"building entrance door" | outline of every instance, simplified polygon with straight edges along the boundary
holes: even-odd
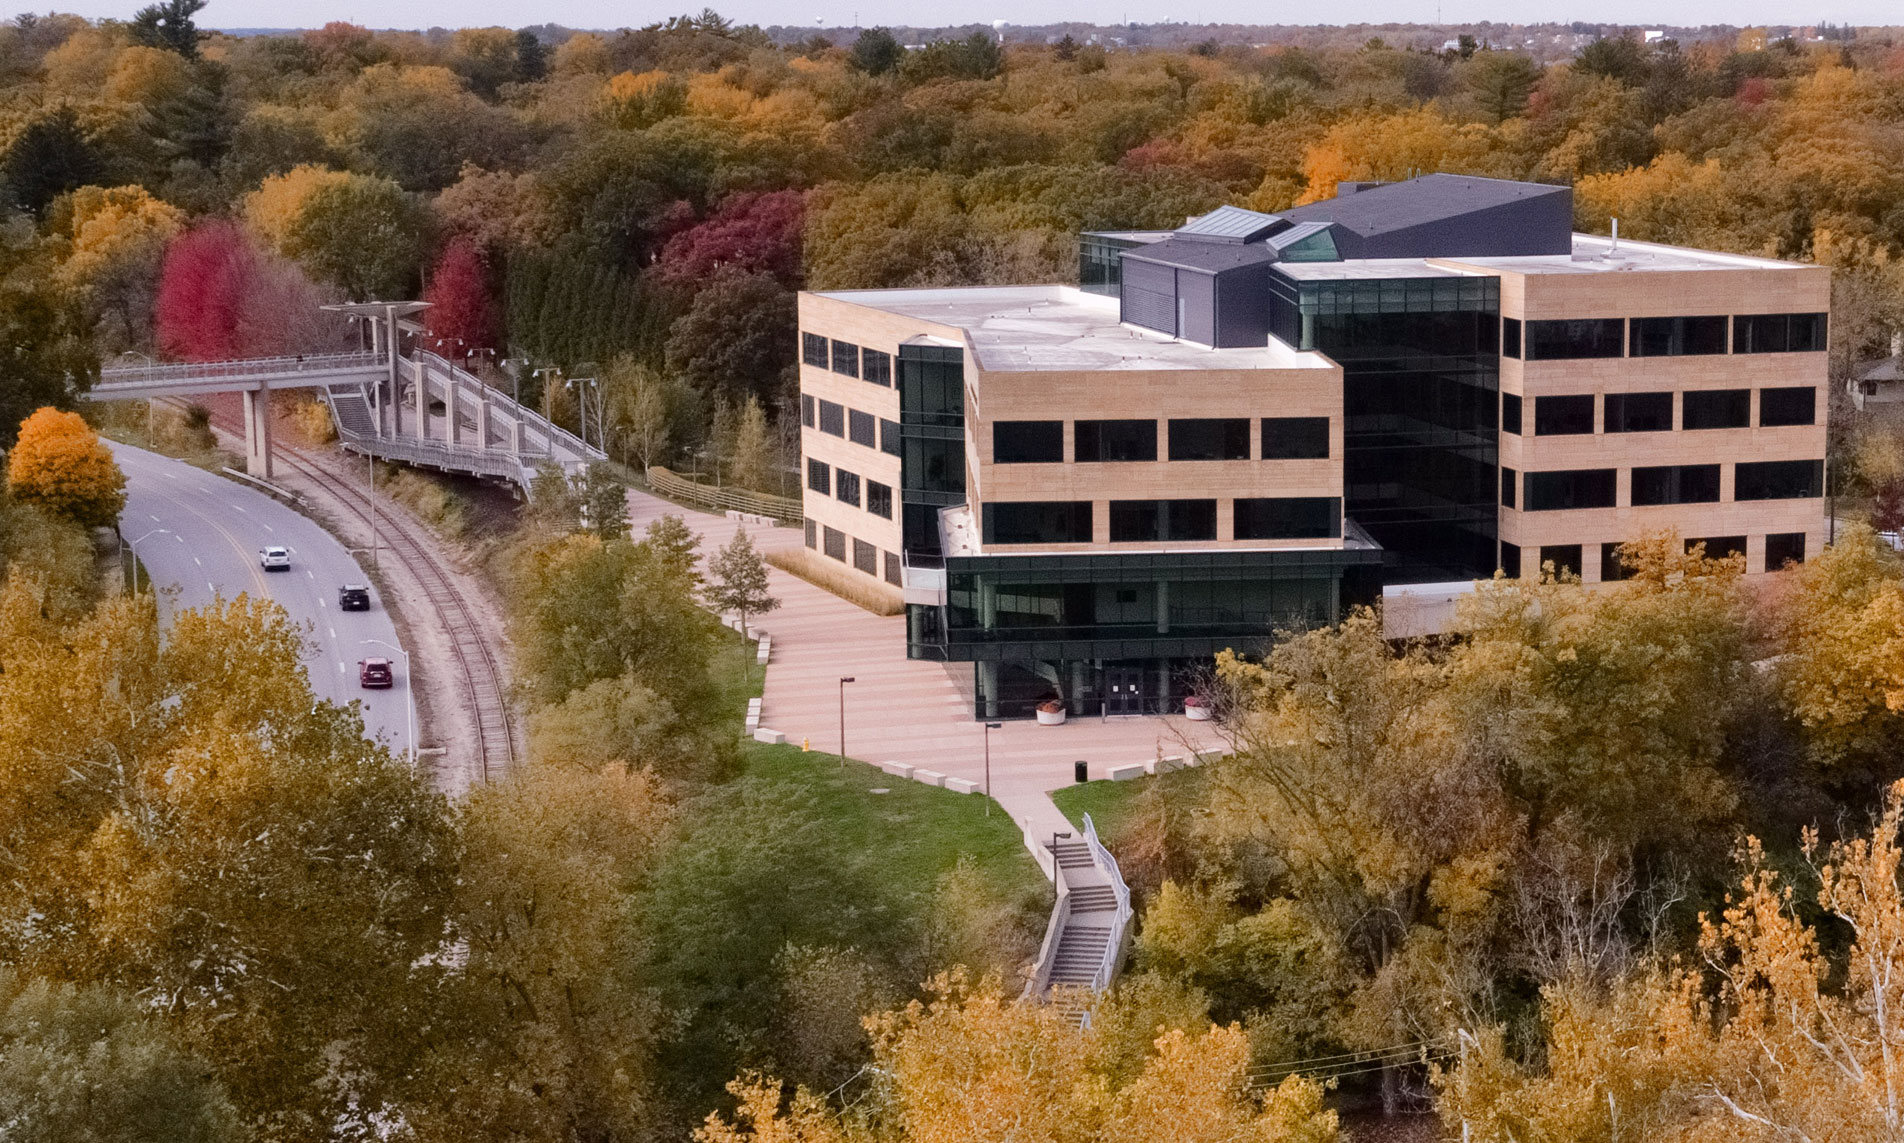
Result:
[[[1131,715],[1143,713],[1142,692],[1144,671],[1139,667],[1119,666],[1110,666],[1105,669],[1106,714],[1115,715]]]

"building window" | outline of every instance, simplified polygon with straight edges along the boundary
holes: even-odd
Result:
[[[1742,462],[1735,466],[1735,501],[1812,498],[1822,495],[1823,460],[1798,460],[1794,461]]]
[[[1502,541],[1500,545],[1500,557],[1499,566],[1501,571],[1510,578],[1519,578],[1521,567],[1521,551],[1518,545]]]
[[[1765,571],[1781,571],[1788,563],[1801,564],[1805,561],[1806,533],[1792,533],[1770,534],[1765,537]]]
[[[1689,430],[1719,429],[1748,427],[1750,422],[1750,403],[1751,391],[1747,389],[1688,391],[1682,395],[1682,429]]]
[[[823,549],[826,556],[845,563],[846,557],[846,538],[845,534],[829,526],[823,526]]]
[[[1811,425],[1815,423],[1816,390],[1813,386],[1768,388],[1761,389],[1759,396],[1760,407],[1759,422],[1761,426],[1786,426]]]
[[[1548,564],[1553,566],[1553,575],[1557,578],[1568,575],[1581,576],[1583,545],[1573,545],[1542,545],[1539,550],[1539,557],[1544,573]]]
[[[848,409],[848,438],[854,443],[871,448],[876,446],[876,420],[872,415],[856,410]]]
[[[1640,393],[1609,393],[1604,396],[1605,433],[1670,431],[1672,427],[1673,409],[1673,396],[1671,392],[1644,392]]]
[[[819,411],[819,427],[821,431],[838,437],[845,437],[845,411],[844,406],[822,399],[818,401]]]
[[[1821,351],[1826,348],[1827,319],[1824,313],[1738,315],[1733,318],[1733,353],[1795,352]]]
[[[874,545],[855,538],[853,542],[854,558],[854,565],[856,569],[868,575],[875,576],[879,575],[878,550]]]
[[[987,502],[982,507],[982,536],[984,544],[1089,543],[1093,537],[1092,503],[1088,501],[1061,502]]]
[[[1623,580],[1629,577],[1630,572],[1619,555],[1623,542],[1606,542],[1601,545],[1600,570],[1601,581],[1611,582]]]
[[[1261,425],[1263,459],[1326,459],[1330,454],[1330,426],[1328,417],[1291,417],[1287,418],[1262,418]]]
[[[843,375],[857,377],[859,373],[859,351],[856,345],[834,339],[831,343],[831,367],[833,372]]]
[[[827,337],[812,333],[802,333],[802,358],[804,364],[824,369],[828,366]]]
[[[1249,459],[1248,422],[1244,418],[1206,419],[1173,419],[1168,421],[1169,459],[1173,461],[1188,461]]]
[[[1726,350],[1728,318],[1724,315],[1713,316],[1634,318],[1630,323],[1630,355],[1636,357],[1724,354]]]
[[[1212,499],[1112,501],[1110,505],[1110,540],[1114,542],[1204,541],[1216,539],[1216,501]]]
[[[1637,467],[1632,470],[1631,503],[1635,506],[1643,506],[1718,502],[1720,498],[1720,464],[1701,464],[1696,465]]]
[[[856,474],[843,469],[836,470],[835,493],[838,500],[859,507],[860,503],[860,477]]]
[[[804,542],[806,547],[812,549],[817,547],[817,523],[811,519],[803,520]]]
[[[1747,538],[1743,536],[1719,536],[1721,537],[1689,538],[1684,541],[1685,551],[1690,555],[1698,545],[1704,545],[1704,554],[1705,558],[1714,560],[1745,556]]]
[[[901,559],[897,554],[890,552],[883,552],[884,577],[887,582],[895,586],[903,586],[903,567]]]
[[[1079,420],[1074,424],[1075,460],[1079,462],[1149,462],[1157,460],[1157,428],[1155,420]]]
[[[1560,396],[1540,396],[1535,398],[1535,435],[1565,435],[1592,434],[1593,428],[1595,399],[1592,394]]]
[[[1523,399],[1519,394],[1503,393],[1501,397],[1501,425],[1504,432],[1518,435],[1522,433]]]
[[[1624,348],[1624,319],[1541,320],[1527,322],[1527,358],[1531,360],[1549,360],[1622,357]]]
[[[1615,506],[1617,481],[1616,469],[1596,469],[1525,473],[1523,507],[1527,511],[1603,508]]]
[[[810,457],[807,462],[807,486],[810,490],[824,495],[831,493],[831,470],[829,464]]]
[[[993,462],[1000,464],[1025,463],[1058,463],[1063,461],[1063,421],[1000,421],[993,424]]]
[[[1505,318],[1502,320],[1501,339],[1501,352],[1503,356],[1516,359],[1522,356],[1522,324],[1519,319]]]
[[[1516,471],[1510,468],[1502,467],[1500,471],[1500,502],[1503,507],[1512,508],[1516,507],[1517,475]]]
[[[816,401],[812,396],[803,394],[801,398],[801,408],[802,424],[807,428],[813,428],[816,424]]]
[[[883,386],[891,386],[891,356],[887,353],[869,348],[861,349],[862,365],[862,380]]]
[[[879,423],[881,451],[894,456],[903,456],[901,428],[898,422],[880,418]]]
[[[1341,501],[1334,497],[1237,499],[1234,503],[1234,539],[1239,540],[1319,539],[1341,537]]]
[[[868,480],[866,484],[866,510],[873,514],[888,519],[892,519],[892,487],[876,481]]]

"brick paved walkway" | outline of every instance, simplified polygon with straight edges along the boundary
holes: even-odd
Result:
[[[903,617],[878,617],[796,577],[770,567],[771,590],[783,605],[754,624],[772,637],[771,663],[766,674],[761,726],[784,732],[792,744],[807,740],[815,750],[840,751],[840,677],[856,678],[845,689],[845,755],[870,762],[897,761],[985,785],[984,733],[945,665],[906,659]],[[1071,782],[1074,760],[1086,760],[1092,779],[1106,777],[1109,768],[1188,752],[1186,744],[1205,750],[1219,745],[1206,726],[1175,717],[1078,718],[1056,728],[1012,720],[991,733],[991,788],[997,802],[1034,837],[1071,828],[1046,793]],[[643,492],[630,490],[630,519],[637,535],[660,514],[680,515],[701,537],[704,558],[733,539],[735,521],[683,508]],[[748,528],[757,546],[764,550],[799,546],[802,534],[793,528]]]

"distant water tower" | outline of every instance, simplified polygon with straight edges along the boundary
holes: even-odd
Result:
[[[1009,22],[1005,20],[999,19],[992,22],[993,27],[999,43],[1003,45],[1004,39],[1004,29],[1009,26]]]

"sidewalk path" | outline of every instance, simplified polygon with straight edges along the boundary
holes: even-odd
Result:
[[[766,674],[761,725],[785,733],[789,741],[871,762],[896,761],[985,784],[985,733],[944,665],[906,659],[904,617],[879,617],[779,569],[770,568],[771,590],[782,606],[754,624],[772,636],[772,660]],[[1091,778],[1106,778],[1109,768],[1187,753],[1186,740],[1200,750],[1220,745],[1207,726],[1174,717],[1080,718],[1055,728],[1014,720],[991,732],[991,790],[999,804],[1035,838],[1072,828],[1046,794],[1073,781],[1073,761],[1086,760]],[[630,520],[637,538],[650,521],[666,513],[683,517],[690,529],[701,534],[703,558],[730,541],[738,525],[727,518],[685,508],[638,490],[629,491]],[[800,546],[802,534],[793,528],[748,527],[762,551]],[[840,749],[840,677],[856,679],[845,687],[845,750]],[[951,664],[951,670],[970,671],[970,664]]]

